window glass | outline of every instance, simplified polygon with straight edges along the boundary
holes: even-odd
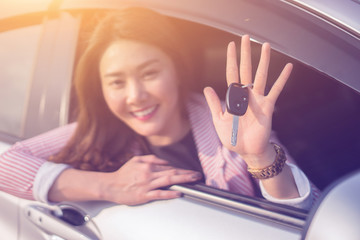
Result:
[[[29,88],[33,73],[36,56],[41,33],[41,25],[35,25],[0,33],[0,97],[0,131],[4,132],[11,135],[21,136],[22,128],[22,120],[26,110],[26,103],[27,91]]]

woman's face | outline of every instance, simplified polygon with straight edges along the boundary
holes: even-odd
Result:
[[[128,40],[120,40],[111,44],[106,50],[100,60],[100,72],[103,95],[110,110],[121,120],[136,132],[141,135],[146,137],[152,145],[167,145],[179,140],[184,136],[188,129],[187,121],[181,115],[181,110],[179,104],[179,92],[177,75],[174,64],[168,55],[158,48],[140,42]]]

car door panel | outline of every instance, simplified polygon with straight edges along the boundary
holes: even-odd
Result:
[[[0,215],[0,235],[2,239],[13,240],[17,240],[18,238],[18,226],[19,204],[19,199],[16,197],[6,193],[0,191],[0,206],[1,210]]]

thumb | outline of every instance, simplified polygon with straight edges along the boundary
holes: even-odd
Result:
[[[205,87],[203,93],[204,91],[204,93],[206,100],[211,112],[213,120],[216,121],[221,117],[223,113],[221,103],[219,98],[213,88],[209,87]]]

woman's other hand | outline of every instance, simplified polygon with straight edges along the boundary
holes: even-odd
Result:
[[[117,171],[109,174],[106,181],[104,181],[102,192],[104,193],[104,199],[115,202],[128,205],[136,205],[148,202],[153,200],[172,199],[181,196],[181,193],[177,191],[167,190],[164,187],[187,182],[193,182],[201,179],[202,175],[198,172],[183,169],[175,168],[169,165],[167,161],[160,159],[153,155],[149,155],[145,156],[137,156],[131,159]]]
[[[153,155],[147,155],[145,156],[136,156],[131,159],[118,170],[110,173],[85,171],[74,169],[68,169],[63,172],[55,182],[49,192],[49,200],[54,202],[67,201],[104,200],[127,205],[137,205],[146,203],[155,200],[173,199],[181,196],[181,192],[164,189],[171,185],[197,181],[202,178],[202,174],[195,171],[176,168],[169,165],[167,161],[160,159]]]

